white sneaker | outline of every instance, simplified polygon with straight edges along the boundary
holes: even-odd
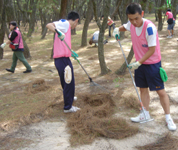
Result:
[[[64,110],[64,113],[68,113],[75,112],[79,110],[80,110],[80,108],[73,106],[68,110]]]
[[[140,122],[142,122],[150,119],[150,115],[148,115],[150,114],[146,115],[146,119],[145,120],[145,116],[143,112],[142,112],[136,117],[129,118],[131,119],[131,121],[139,123]]]
[[[78,100],[77,99],[76,95],[75,97],[74,95],[74,101]]]
[[[167,36],[167,38],[172,38],[172,36]]]
[[[170,119],[166,120],[167,126],[169,130],[174,131],[178,128],[176,126],[172,119],[171,117]]]

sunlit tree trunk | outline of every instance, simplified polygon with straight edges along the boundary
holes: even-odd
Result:
[[[91,19],[92,11],[92,7],[93,9],[92,4],[92,0],[89,0],[88,5],[86,17],[83,29],[82,35],[81,46],[87,46],[87,37],[88,27]]]

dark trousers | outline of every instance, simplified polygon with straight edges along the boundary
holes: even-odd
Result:
[[[114,23],[110,26],[109,27],[109,37],[111,37],[111,29],[113,26],[113,31],[115,28],[115,24]]]
[[[69,58],[67,57],[63,57],[59,58],[55,58],[55,65],[57,70],[60,77],[60,79],[61,85],[63,89],[64,105],[64,109],[67,110],[71,108],[73,103],[75,90],[75,81],[74,77],[73,68],[72,64]],[[70,83],[68,85],[65,81],[64,76],[64,71],[66,66],[70,65],[68,66],[70,66],[72,74],[72,79]]]

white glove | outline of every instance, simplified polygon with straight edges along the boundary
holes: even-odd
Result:
[[[119,28],[115,28],[113,32],[113,36],[117,39],[116,40],[120,39]]]
[[[6,43],[3,43],[3,45],[2,43],[0,47],[3,49],[6,45]]]
[[[129,69],[136,69],[142,64],[138,61],[133,63],[132,63],[127,66]]]
[[[58,34],[58,38],[62,40],[60,41],[63,41],[65,37],[65,34],[58,29],[55,29],[56,33]]]

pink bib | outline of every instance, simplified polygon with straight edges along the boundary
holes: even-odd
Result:
[[[131,36],[133,47],[134,52],[136,60],[137,61],[139,61],[145,54],[149,49],[148,44],[146,39],[146,35],[147,25],[152,22],[148,20],[145,20],[142,31],[140,35],[141,36],[137,36],[135,27],[131,24],[130,30],[131,32]],[[157,32],[156,37],[156,45],[154,54],[149,57],[145,62],[142,63],[144,64],[153,64],[157,63],[161,61],[161,57],[159,41],[158,34]]]
[[[65,44],[65,43],[58,38],[58,34],[56,32],[54,41],[53,54],[53,58],[67,57],[71,57],[71,52]],[[69,23],[69,27],[68,30],[65,34],[65,39],[64,39],[66,43],[67,43],[70,48],[71,48],[71,28]]]

